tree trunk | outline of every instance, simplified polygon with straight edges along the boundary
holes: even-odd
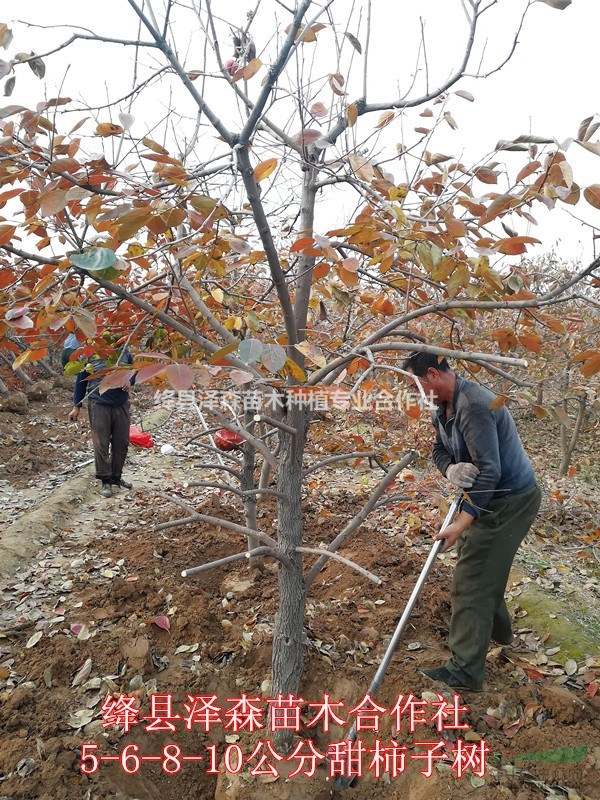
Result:
[[[563,476],[567,475],[573,453],[576,447],[586,415],[587,398],[587,394],[583,394],[578,398],[579,407],[573,432],[570,441],[567,438],[566,428],[562,425],[561,434],[564,430],[564,437],[562,441],[563,449],[563,456],[559,470],[559,475]]]
[[[272,658],[272,695],[277,696],[280,692],[285,696],[291,693],[297,695],[303,666],[303,651],[305,600],[306,595],[303,575],[301,555],[294,549],[302,544],[303,526],[301,502],[302,494],[302,465],[309,412],[294,405],[288,411],[285,421],[299,432],[296,437],[280,430],[280,454],[278,462],[277,487],[281,494],[278,500],[278,545],[290,560],[290,567],[279,566],[279,606],[275,621]],[[291,743],[292,731],[276,731],[274,737],[276,744],[285,751]]]
[[[57,377],[59,373],[47,362],[45,358],[43,358],[34,363],[41,368],[48,376],[53,377]]]
[[[243,446],[243,462],[241,482],[240,486],[242,491],[248,491],[256,488],[254,480],[255,458],[255,449],[251,442],[246,441]],[[247,495],[244,499],[245,526],[253,530],[257,530],[257,495]],[[253,412],[246,410],[244,414],[244,426],[249,434],[254,434],[255,424],[253,418]],[[249,551],[260,546],[259,539],[248,534],[247,541]],[[264,558],[260,556],[252,559],[252,566],[256,567],[262,571],[264,567]]]

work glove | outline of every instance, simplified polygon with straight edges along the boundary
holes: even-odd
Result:
[[[459,463],[450,465],[447,469],[446,474],[446,478],[453,484],[458,487],[466,489],[472,487],[480,471],[474,464],[466,462]]]

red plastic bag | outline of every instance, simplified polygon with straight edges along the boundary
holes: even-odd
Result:
[[[139,447],[148,448],[154,447],[154,443],[150,434],[146,432],[143,432],[134,426],[130,426],[130,430],[129,439],[130,443]]]

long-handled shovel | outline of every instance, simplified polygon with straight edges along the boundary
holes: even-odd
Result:
[[[417,601],[421,591],[437,556],[444,545],[444,540],[436,540],[433,545],[408,601],[405,609],[399,621],[376,673],[368,689],[368,693],[373,699],[381,684],[388,667],[394,655],[409,618]],[[452,503],[441,527],[440,532],[446,529],[452,522],[459,507],[463,491],[459,491]],[[336,779],[333,786],[334,790],[339,791],[349,788],[356,776],[341,776]],[[354,725],[345,740],[354,742],[357,738],[356,729]]]

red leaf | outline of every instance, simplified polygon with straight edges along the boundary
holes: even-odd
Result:
[[[328,112],[326,107],[322,102],[317,102],[312,105],[309,109],[310,113],[317,117],[326,116]]]
[[[545,676],[537,670],[529,668],[524,670],[530,680],[535,681],[541,680],[545,680]]]
[[[500,726],[498,719],[488,714],[483,714],[482,719],[490,729],[497,730]]]
[[[600,685],[597,681],[593,681],[588,685],[587,690],[588,693],[590,697],[595,697],[600,687]]]
[[[511,738],[523,727],[525,723],[524,719],[520,719],[509,726],[503,729],[504,736]]]
[[[170,619],[166,616],[163,615],[155,617],[150,621],[158,627],[164,630],[169,631],[171,626],[170,623]]]
[[[9,269],[4,269],[0,271],[0,289],[2,289],[14,282],[17,278],[15,273]]]
[[[299,146],[309,146],[317,141],[322,135],[320,131],[315,129],[303,129],[290,138],[293,143]]]
[[[106,375],[101,381],[99,387],[99,392],[101,395],[108,390],[118,388],[124,388],[130,384],[130,378],[135,374],[135,370],[131,369],[126,370],[115,370]]]
[[[173,388],[177,390],[187,390],[194,384],[194,372],[188,365],[173,364],[175,365],[170,365],[165,368],[165,374],[168,381]]]
[[[162,373],[165,369],[165,364],[150,364],[141,368],[137,374],[136,379],[136,383],[143,383],[153,378]]]

